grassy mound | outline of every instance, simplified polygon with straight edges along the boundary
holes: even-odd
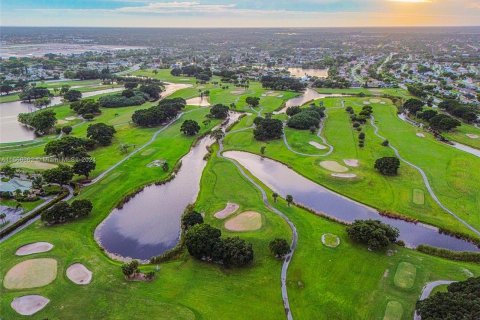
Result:
[[[387,304],[383,320],[401,320],[402,318],[403,312],[403,308],[401,304],[399,302],[395,301],[389,301]]]
[[[425,202],[425,198],[424,191],[420,189],[413,189],[413,195],[412,199],[413,203],[419,205],[423,205]]]
[[[51,283],[55,280],[57,273],[57,262],[55,259],[47,258],[43,258],[39,259],[32,259],[21,262],[10,269],[5,276],[4,283],[5,288],[10,289],[23,289],[41,287]]]
[[[394,279],[394,284],[398,287],[404,289],[408,289],[412,288],[415,282],[416,274],[416,268],[413,264],[406,262],[402,262],[398,264],[397,270]]]
[[[228,220],[225,224],[225,229],[232,231],[251,231],[260,229],[262,225],[262,220],[261,216],[258,212],[252,211],[246,211]]]

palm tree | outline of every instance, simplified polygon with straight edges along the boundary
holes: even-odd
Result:
[[[290,206],[290,205],[293,201],[293,196],[291,195],[287,195],[286,197],[287,205]]]
[[[274,192],[272,195],[272,196],[274,200],[274,202],[277,202],[277,199],[279,195],[277,194],[279,193]]]

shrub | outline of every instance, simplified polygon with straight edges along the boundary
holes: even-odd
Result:
[[[288,243],[285,239],[276,238],[269,243],[269,248],[272,253],[273,254],[278,258],[282,258],[287,254],[290,252],[290,247]]]
[[[356,220],[353,224],[347,227],[347,232],[350,238],[355,241],[361,243],[368,245],[368,247],[374,250],[378,250],[386,247],[390,244],[395,243],[399,234],[398,229],[392,227],[377,220]]]
[[[283,124],[281,120],[275,119],[265,119],[258,116],[254,121],[256,126],[254,130],[254,136],[256,140],[262,141],[276,139],[280,139],[283,134]]]
[[[388,176],[390,176],[397,175],[399,167],[400,167],[400,160],[396,157],[384,157],[376,160],[375,165],[374,167],[382,174]]]

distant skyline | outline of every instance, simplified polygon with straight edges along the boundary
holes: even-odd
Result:
[[[297,1],[275,0],[246,0],[242,1],[220,0],[173,1],[163,0],[17,0],[13,1],[0,1],[0,22],[2,26],[68,26],[113,27],[358,27],[381,26],[471,26],[480,25],[480,0],[301,0]]]

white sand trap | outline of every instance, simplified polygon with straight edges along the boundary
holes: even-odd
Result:
[[[379,103],[382,101],[379,99],[374,98],[369,100],[371,103]]]
[[[386,102],[382,101],[381,100],[380,104],[386,104]]]
[[[66,117],[65,120],[68,121],[72,121],[77,119],[77,117],[75,116],[69,116],[71,117]]]
[[[229,93],[236,95],[240,95],[246,92],[247,91],[243,89],[240,89],[232,91]]]
[[[364,106],[365,105],[369,105],[371,103],[368,101],[363,101]]]
[[[331,176],[338,178],[352,179],[357,177],[357,175],[352,173],[332,173]]]
[[[425,134],[421,133],[416,133],[417,136],[423,138],[425,137]]]
[[[34,243],[28,244],[21,247],[17,250],[15,254],[18,256],[22,256],[39,253],[46,252],[52,250],[54,246],[50,243],[46,242],[36,242]]]
[[[90,283],[92,279],[92,272],[88,269],[82,264],[78,263],[75,263],[70,266],[66,269],[66,274],[69,279],[76,284],[81,285],[85,285]]]
[[[225,226],[226,229],[232,231],[251,231],[260,229],[262,225],[261,215],[257,212],[251,211],[246,211],[226,221]]]
[[[29,316],[34,314],[43,309],[50,301],[50,300],[42,296],[38,295],[28,295],[16,298],[12,301],[11,306],[15,311],[21,315]]]
[[[218,212],[214,214],[214,217],[218,219],[223,219],[229,216],[239,209],[239,205],[237,204],[228,202],[226,206],[223,210],[219,211]]]
[[[314,141],[311,141],[308,143],[318,149],[323,150],[327,148],[327,147],[321,144]]]
[[[474,134],[466,134],[466,136],[472,139],[477,139],[480,137],[478,135]]]
[[[59,125],[63,125],[69,122],[65,120],[57,120],[57,123],[55,123]]]
[[[349,171],[348,170],[348,168],[342,165],[335,161],[321,161],[320,164],[322,167],[330,171],[340,173]]]
[[[203,107],[210,106],[210,104],[207,97],[197,97],[193,98],[186,100],[186,104],[189,105],[201,106]]]
[[[55,259],[47,258],[42,258],[38,259],[32,259],[21,262],[10,269],[7,273],[4,279],[4,286],[8,289],[23,289],[41,287],[47,285],[55,280],[57,273],[57,262]]]
[[[359,165],[359,160],[355,159],[344,159],[343,161],[347,166],[352,167],[358,167]]]

